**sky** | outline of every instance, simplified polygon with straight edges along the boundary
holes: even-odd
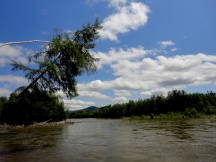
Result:
[[[57,93],[62,96],[67,109],[74,110],[85,108],[89,106],[103,106],[118,103],[125,103],[131,100],[135,100],[148,98],[154,95],[162,95],[166,96],[169,91],[176,90],[184,90],[188,93],[205,93],[208,91],[216,91],[216,0],[162,0],[81,0],[77,1],[71,0],[39,0],[35,1],[23,0],[0,0],[0,45],[9,42],[36,40],[41,40],[50,41],[50,37],[53,33],[54,28],[58,28],[64,31],[74,31],[82,29],[82,24],[93,23],[97,16],[103,28],[99,32],[100,38],[95,42],[96,46],[91,52],[95,57],[101,59],[97,64],[97,72],[93,75],[89,76],[85,74],[77,78],[78,83],[77,86],[79,96],[69,100],[61,91]],[[27,56],[33,52],[39,52],[44,43],[28,43],[30,44],[9,45],[0,47],[0,96],[9,96],[15,89],[21,86],[28,85],[28,82],[21,71],[12,71],[9,63],[13,60],[18,61],[28,65]]]

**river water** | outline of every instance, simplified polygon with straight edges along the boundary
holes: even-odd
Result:
[[[192,162],[216,162],[216,118],[206,118],[204,119],[192,119],[170,120],[145,120],[141,121],[137,120],[127,120],[95,119],[70,119],[76,123],[73,125],[64,125],[43,127],[39,127],[0,129],[0,162],[74,162],[92,162],[104,161],[107,162],[133,162],[137,161],[148,162],[183,162],[187,161]]]

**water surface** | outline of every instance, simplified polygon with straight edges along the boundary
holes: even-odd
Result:
[[[192,119],[170,120],[145,120],[141,121],[137,120],[122,120],[100,119],[71,119],[76,123],[73,125],[66,125],[43,127],[22,128],[0,129],[0,161],[7,162],[39,162],[43,161],[50,162],[90,161],[94,162],[101,161],[121,161],[125,162],[129,161],[168,162],[194,161],[197,162],[206,161],[210,162],[216,161],[216,118],[206,118],[204,119]]]

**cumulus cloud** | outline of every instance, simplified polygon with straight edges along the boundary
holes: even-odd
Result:
[[[208,55],[203,53],[197,53],[199,54],[181,55],[177,55],[173,57],[157,56],[154,58],[146,57],[141,60],[120,60],[114,63],[110,66],[114,72],[113,74],[117,77],[115,79],[102,81],[103,80],[96,80],[86,84],[79,84],[79,89],[81,90],[85,89],[87,91],[97,91],[112,90],[117,99],[124,97],[125,100],[126,97],[131,95],[131,91],[141,91],[141,95],[148,95],[165,94],[169,91],[173,89],[182,89],[191,86],[215,84],[216,74],[212,72],[216,70],[216,56],[212,55]],[[114,97],[113,101],[117,101]]]
[[[90,91],[79,91],[79,97],[92,98],[100,99],[107,100],[111,100],[111,98],[109,96],[102,94],[98,92]]]
[[[117,7],[123,5],[125,5],[126,4],[128,0],[110,0],[110,4],[109,5],[113,7]]]
[[[160,46],[157,48],[150,49],[146,49],[142,46],[133,47],[124,49],[125,48],[110,48],[109,51],[105,52],[98,51],[96,52],[92,51],[92,53],[95,57],[101,59],[99,60],[101,61],[97,62],[97,66],[99,69],[103,67],[105,65],[112,65],[120,61],[132,61],[136,63],[141,59],[142,59],[148,55],[155,55],[166,53],[169,51],[166,51],[165,47],[170,46],[174,46],[175,44],[174,42],[170,41],[161,41]],[[177,48],[173,48],[172,47],[171,52],[177,51],[179,49]]]
[[[81,91],[83,90],[94,91],[113,90],[115,89],[120,90],[137,90],[142,88],[142,89],[146,87],[146,86],[138,81],[130,81],[125,78],[117,77],[119,78],[113,79],[115,80],[104,81],[100,80],[96,80],[86,84],[78,84],[78,90]]]
[[[169,47],[167,46],[172,46],[176,44],[174,42],[169,40],[170,41],[159,41],[158,44],[159,44],[161,48],[164,48],[162,49]]]
[[[1,76],[0,77],[0,83],[10,83],[17,86],[21,86],[27,84],[28,82],[25,78],[17,76],[9,75],[3,75]]]
[[[93,102],[87,102],[80,100],[68,100],[64,99],[63,101],[65,105],[66,108],[70,110],[77,110],[88,107],[96,104]]]
[[[145,47],[139,46],[137,47],[136,47],[125,49],[120,48],[116,49],[112,48],[107,52],[103,52],[97,51],[99,52],[93,52],[93,53],[95,56],[96,57],[100,59],[101,60],[97,63],[97,67],[100,68],[104,65],[110,65],[119,61],[120,60],[136,60],[142,58],[146,55],[155,53],[155,50],[147,50],[143,48]]]
[[[131,92],[128,90],[123,90],[115,89],[113,90],[116,97],[117,96],[131,96]]]
[[[2,46],[0,49],[0,67],[2,67],[9,63],[11,60],[15,60],[22,63],[26,64],[29,61],[26,59],[26,55],[30,53],[30,50],[24,48],[20,46],[15,46],[5,45],[7,46]],[[2,44],[1,42],[0,45]]]
[[[14,87],[16,89],[18,87],[23,86],[28,84],[28,81],[26,80],[22,77],[10,75],[3,75],[1,76],[0,74],[0,83],[1,87],[5,87],[4,88],[0,88],[0,96],[6,96],[8,97],[10,93],[14,91]]]
[[[125,97],[117,97],[113,99],[114,102],[119,103],[125,103],[129,100]]]
[[[117,76],[121,76],[127,80],[132,80],[133,78],[138,81],[144,81],[142,82],[150,81],[154,81],[155,85],[166,86],[181,85],[206,84],[206,82],[210,83],[209,76],[214,77],[216,75],[211,73],[216,69],[215,60],[216,56],[199,53],[195,55],[179,55],[172,57],[158,56],[154,59],[150,58],[144,58],[142,61],[138,62],[127,61],[127,63],[121,62],[118,64],[112,66]],[[207,57],[211,58],[211,62]],[[210,82],[214,85],[214,81]],[[207,59],[210,62],[206,62]],[[147,85],[150,86],[152,85]]]
[[[148,14],[150,10],[148,6],[141,2],[130,1],[126,0],[113,0],[109,1],[109,6],[114,8],[115,12],[103,20],[102,24],[103,28],[104,29],[100,30],[99,34],[102,39],[109,39],[113,41],[118,41],[118,34],[122,33],[121,34],[129,32],[132,30],[136,30],[140,27],[146,24],[148,20]]]

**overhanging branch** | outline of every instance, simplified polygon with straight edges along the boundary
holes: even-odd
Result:
[[[0,44],[0,47],[7,46],[5,45],[19,44],[32,43],[36,42],[40,42],[49,43],[49,41],[41,40],[32,40],[28,41],[24,41],[14,42],[10,42],[2,44]]]

